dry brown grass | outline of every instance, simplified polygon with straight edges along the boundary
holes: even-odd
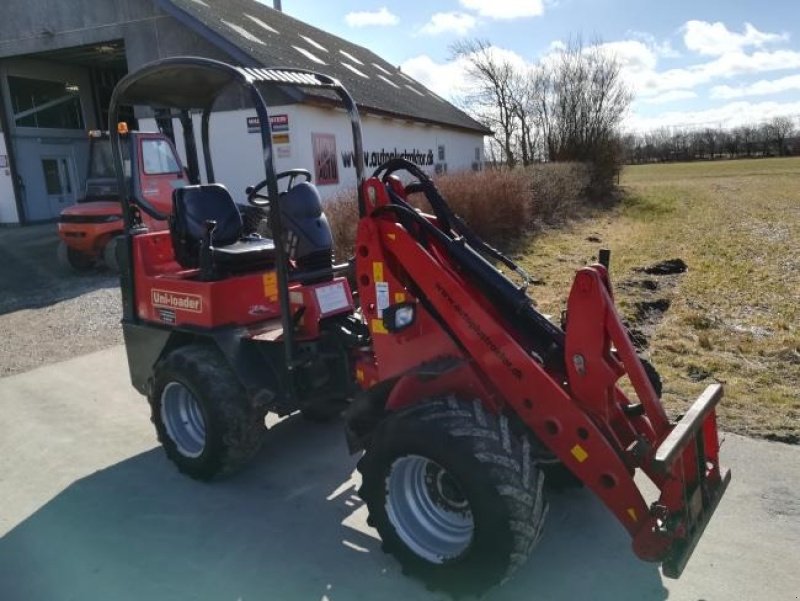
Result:
[[[722,429],[752,435],[800,443],[800,158],[628,167],[621,178],[628,195],[618,208],[546,233],[528,242],[524,264],[534,274],[544,279],[547,285],[533,290],[542,311],[557,314],[563,307],[575,269],[593,259],[601,247],[612,248],[612,275],[616,285],[617,301],[624,315],[633,319],[638,301],[663,297],[671,301],[669,309],[654,327],[650,345],[651,358],[665,379],[665,400],[672,412],[679,413],[711,382],[723,382],[727,394],[719,409]],[[677,256],[688,264],[689,271],[653,292],[625,284],[643,279],[634,268]],[[600,238],[601,242],[589,242],[590,237]]]

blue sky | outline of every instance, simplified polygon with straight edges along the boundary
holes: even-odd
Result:
[[[283,0],[284,12],[374,51],[441,95],[452,98],[464,89],[463,63],[451,59],[450,44],[459,39],[477,37],[488,40],[502,56],[521,64],[537,62],[559,43],[579,34],[586,40],[598,38],[623,62],[625,75],[637,97],[626,125],[633,130],[660,126],[727,125],[761,121],[777,115],[787,115],[800,120],[800,0],[658,0],[428,0],[424,2],[400,2],[392,0]]]

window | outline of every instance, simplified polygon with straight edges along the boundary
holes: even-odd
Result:
[[[55,195],[72,194],[72,189],[69,172],[69,166],[67,161],[64,157],[59,159],[53,158],[41,159],[45,183],[46,191],[48,195]]]
[[[9,76],[8,81],[15,124],[20,127],[67,129],[85,129],[78,85],[70,83],[33,79],[13,76]]]
[[[144,173],[148,175],[155,175],[179,173],[181,170],[170,145],[165,140],[149,139],[143,139],[141,146],[141,151]]]
[[[446,160],[445,150],[445,146],[443,145],[439,145],[438,148],[438,161],[441,162]]]
[[[90,155],[90,163],[89,178],[111,178],[115,177],[112,149],[110,140],[98,140],[91,143],[93,144]]]
[[[475,159],[473,159],[477,162],[481,161],[481,148],[479,147],[475,147]]]

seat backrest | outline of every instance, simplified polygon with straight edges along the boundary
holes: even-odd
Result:
[[[321,198],[315,186],[307,181],[297,184],[280,197],[282,223],[285,230],[288,253],[300,269],[321,269],[331,266],[333,241],[331,229],[323,210]]]
[[[172,196],[173,206],[170,228],[176,259],[184,268],[198,267],[200,249],[206,230],[205,221],[212,220],[217,222],[211,243],[215,246],[225,246],[233,243],[241,238],[243,229],[242,219],[240,213],[227,189],[221,184],[208,184],[188,186],[175,189]]]

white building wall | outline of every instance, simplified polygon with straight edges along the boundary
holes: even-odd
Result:
[[[8,163],[8,156],[4,135],[0,131],[0,224],[14,224],[19,222],[12,181],[10,167]]]
[[[366,171],[368,176],[389,152],[416,153],[423,161],[422,169],[431,174],[435,172],[437,163],[445,164],[448,173],[472,169],[483,161],[483,135],[414,122],[362,114],[364,150],[368,155]],[[314,178],[323,198],[329,198],[338,192],[355,187],[355,169],[344,165],[343,154],[353,153],[350,119],[342,109],[330,109],[301,105],[290,105],[282,107],[271,107],[271,115],[288,115],[288,131],[275,131],[276,142],[283,142],[288,134],[288,143],[274,144],[277,171],[303,167],[315,175],[312,139],[313,134],[331,134],[335,136],[338,184],[323,184]],[[226,185],[236,200],[243,203],[245,187],[263,179],[264,173],[259,133],[248,133],[247,117],[255,117],[255,110],[238,110],[216,113],[211,118],[212,157],[217,181]],[[176,121],[176,137],[181,155],[186,156],[180,142],[182,135]],[[154,120],[140,120],[142,129],[154,129]],[[200,115],[194,120],[199,150]],[[439,146],[444,146],[444,160],[439,160]],[[201,174],[205,175],[201,156]]]

